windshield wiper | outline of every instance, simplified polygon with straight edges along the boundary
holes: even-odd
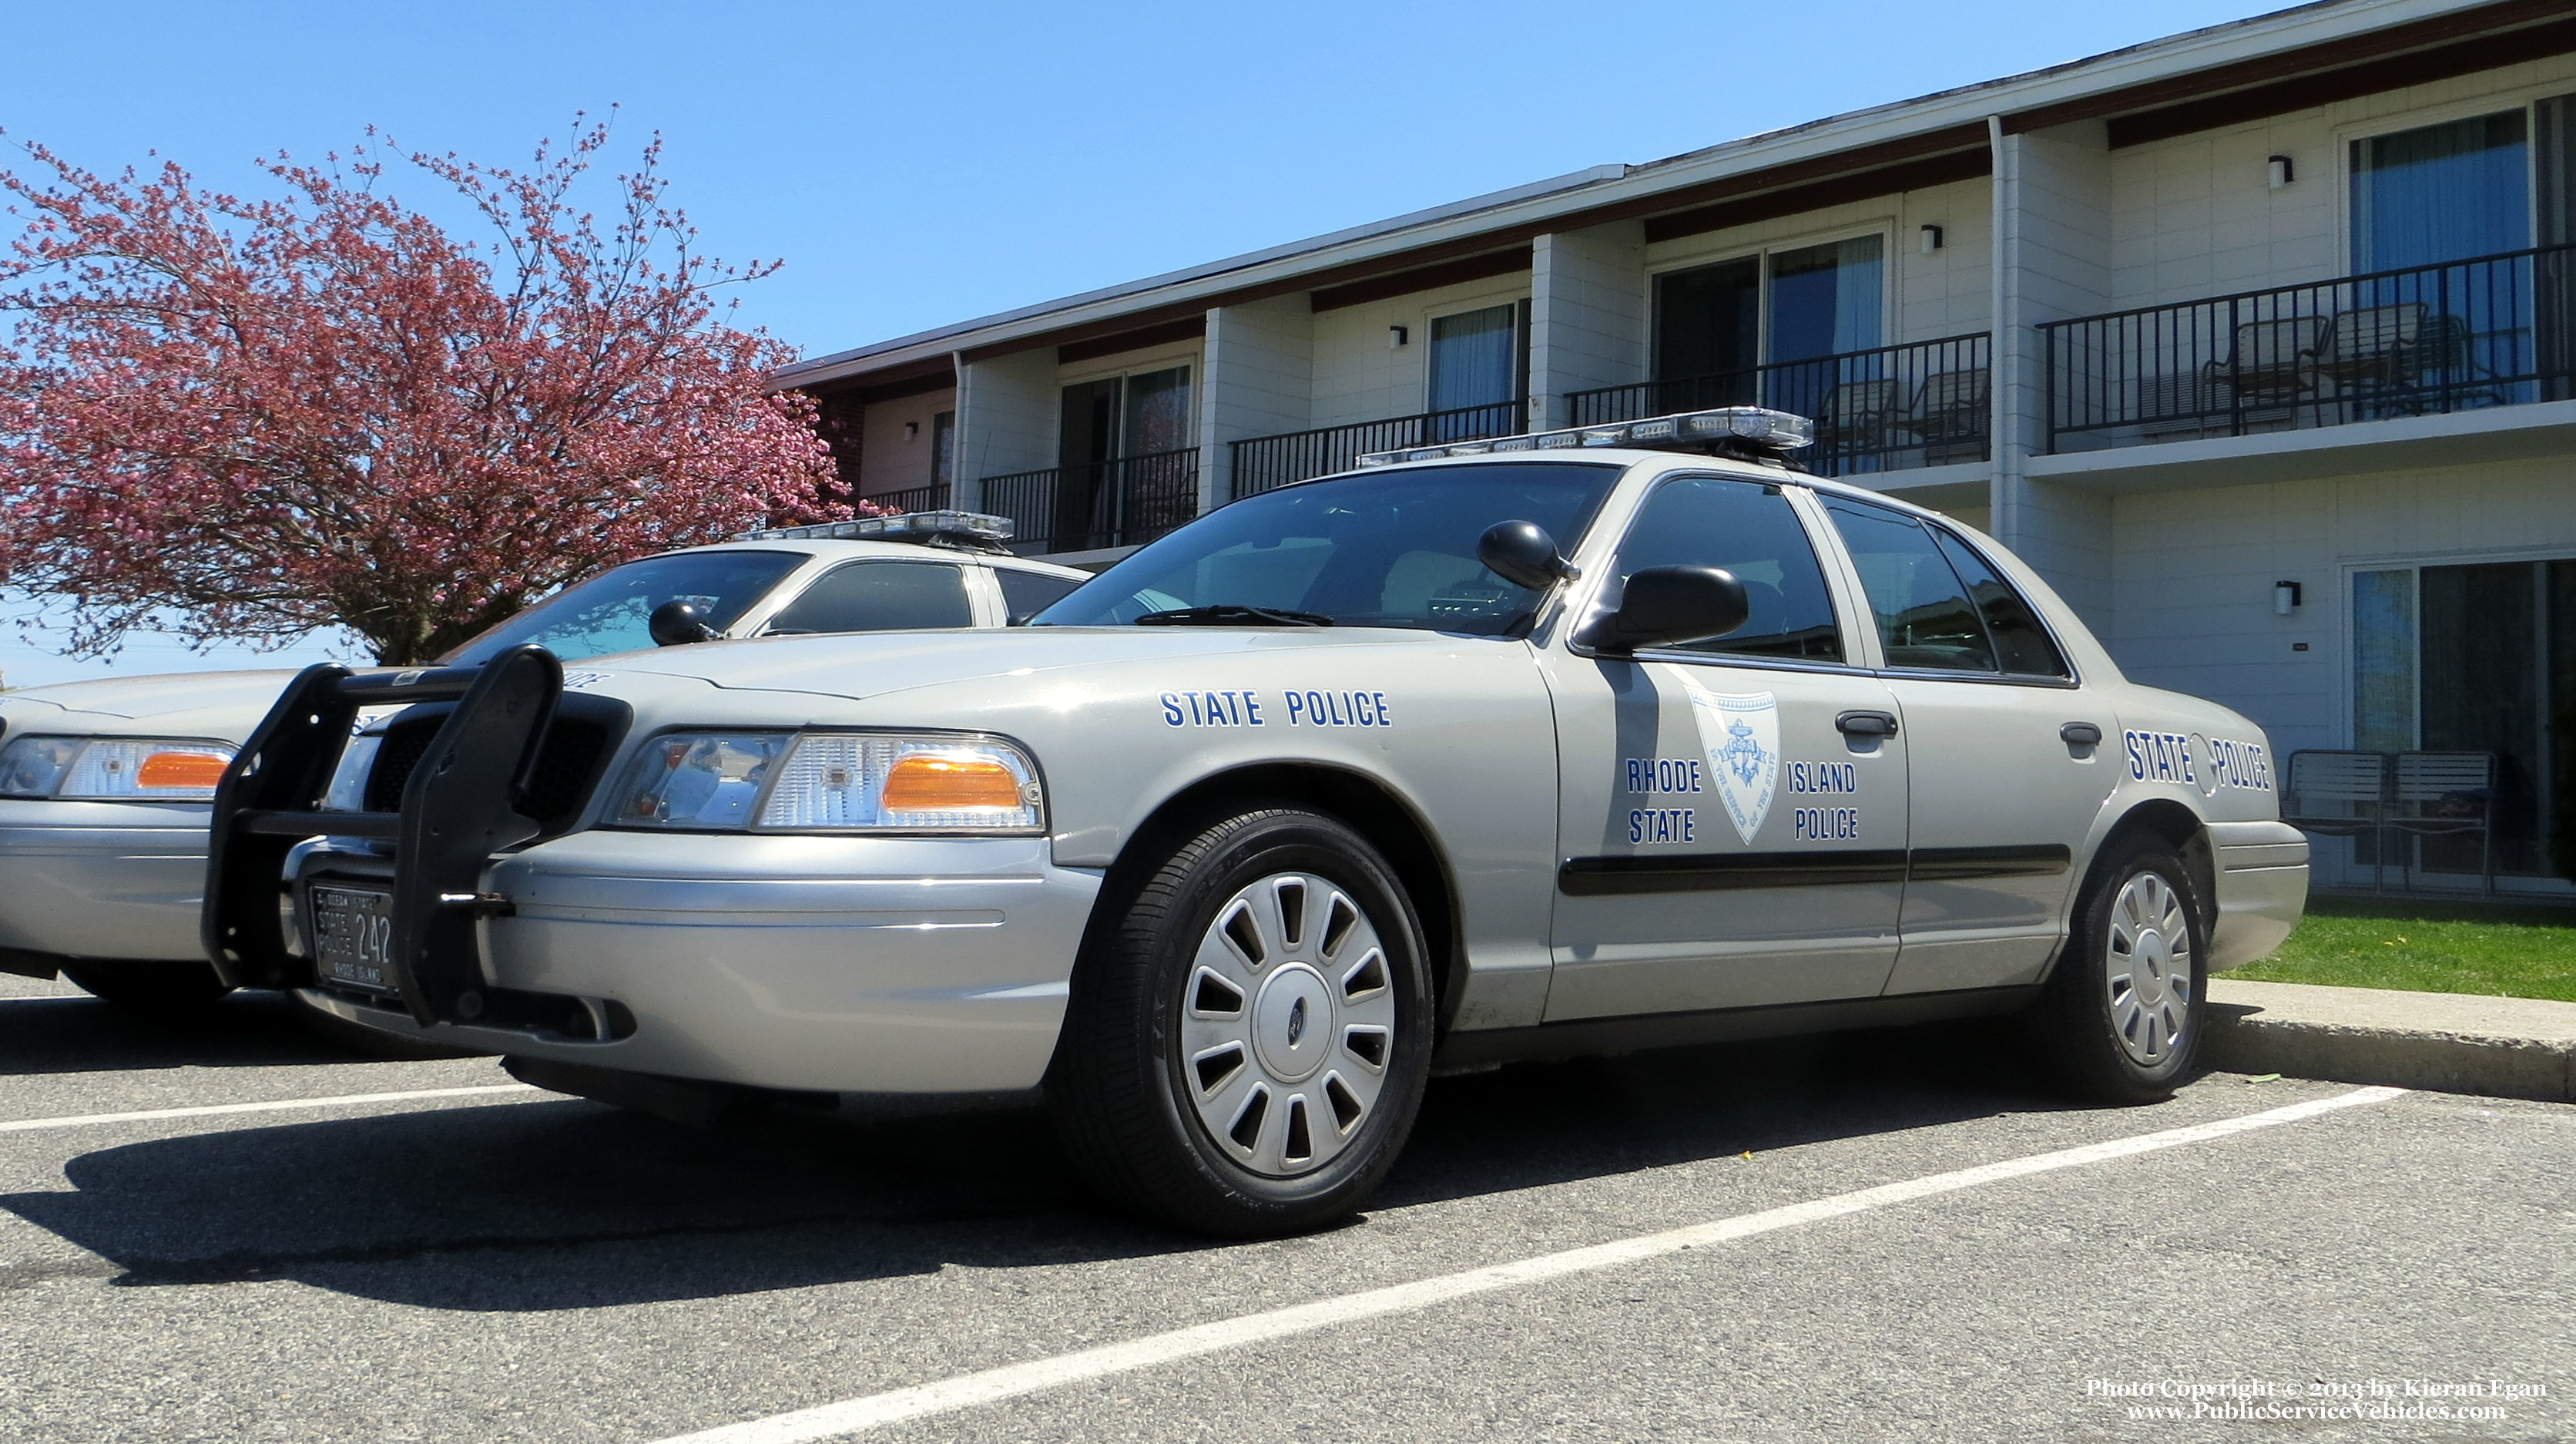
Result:
[[[1216,604],[1150,612],[1134,618],[1134,624],[1152,626],[1243,625],[1313,627],[1334,625],[1334,618],[1317,613],[1235,604]]]

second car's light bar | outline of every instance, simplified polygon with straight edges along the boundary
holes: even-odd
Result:
[[[741,541],[796,539],[847,539],[897,541],[925,541],[940,537],[959,538],[984,543],[1009,542],[1016,532],[1012,517],[950,509],[944,509],[788,527],[756,529],[736,536]]]
[[[1733,440],[1771,451],[1787,451],[1813,444],[1815,423],[1808,418],[1764,407],[1723,407],[1599,425],[1370,453],[1358,457],[1360,467],[1373,467],[1454,457],[1544,450],[1607,447],[1698,450],[1714,442]]]

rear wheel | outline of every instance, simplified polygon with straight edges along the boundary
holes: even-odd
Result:
[[[208,1007],[231,990],[208,963],[176,961],[86,961],[61,963],[61,975],[92,995],[131,1010],[158,1015],[184,1014]]]
[[[1231,1236],[1313,1228],[1346,1216],[1383,1177],[1404,1143],[1420,1104],[1429,1061],[1431,991],[1419,925],[1393,872],[1367,840],[1337,820],[1299,809],[1250,810],[1217,822],[1170,853],[1080,963],[1047,1094],[1074,1158],[1111,1197],[1182,1226]]]
[[[2067,949],[2033,1015],[2044,1050],[2066,1083],[2086,1097],[2114,1103],[2142,1103],[2167,1098],[2188,1074],[2200,1041],[2205,983],[2205,929],[2190,873],[2163,838],[2140,834],[2113,840],[2079,908]]]

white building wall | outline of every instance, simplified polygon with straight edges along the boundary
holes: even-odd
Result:
[[[969,511],[980,507],[982,478],[1055,466],[1058,425],[1057,365],[1052,347],[959,364],[956,505]]]
[[[1439,316],[1521,301],[1530,295],[1531,277],[1523,273],[1467,282],[1383,300],[1312,314],[1313,396],[1310,427],[1341,426],[1421,413],[1427,407],[1430,322]],[[1409,344],[1391,348],[1389,326],[1407,327]]]
[[[942,390],[870,404],[863,411],[859,486],[862,497],[933,484],[935,415],[956,409],[956,391]],[[907,422],[915,428],[912,436],[904,434]]]
[[[1647,245],[1645,259],[1648,287],[1653,275],[1751,255],[1764,250],[1797,247],[1877,231],[1887,235],[1892,283],[1884,334],[1891,345],[1983,330],[1990,320],[1992,227],[1989,182],[1976,179],[1840,205]],[[1941,225],[1944,245],[1928,255],[1920,250],[1921,225]],[[1642,354],[1637,372],[1621,381],[1646,380]]]
[[[1231,497],[1231,442],[1247,438],[1301,431],[1309,426],[1314,366],[1314,316],[1305,295],[1299,294],[1210,310],[1205,341],[1205,377],[1200,408],[1202,510],[1211,508]]]
[[[1647,290],[1643,222],[1624,223],[1538,237],[1533,245],[1532,330],[1530,351],[1529,422],[1534,427],[1561,427],[1571,420],[1566,395],[1573,391],[1632,383],[1647,376]]]

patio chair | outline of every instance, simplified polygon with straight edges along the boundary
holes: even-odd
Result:
[[[2204,399],[2215,409],[2237,410],[2248,406],[2275,407],[2292,404],[2316,389],[2320,356],[2327,342],[2329,321],[2316,315],[2243,322],[2234,326],[2229,357],[2203,365],[2200,374]]]
[[[2310,835],[2373,839],[2374,892],[2383,889],[2385,847],[2380,845],[2389,803],[2389,763],[2387,753],[2346,749],[2308,749],[2292,753],[2288,762],[2288,787],[2282,799],[2282,820]]]
[[[2492,831],[2496,758],[2493,753],[2408,751],[2395,756],[2393,806],[2383,822],[2386,830],[2408,840],[2425,837],[2476,835],[2480,841],[2482,893],[2494,895]],[[2410,889],[2414,848],[2410,844],[2400,853],[2405,885]]]
[[[1977,368],[1934,373],[1924,379],[1916,397],[1906,426],[1925,444],[1927,465],[1979,459],[1984,455],[1989,424],[1989,369]]]
[[[1819,440],[1824,451],[1848,457],[1863,456],[1874,457],[1893,449],[1906,429],[1900,423],[1899,382],[1892,377],[1841,382],[1831,388],[1818,420]]]

